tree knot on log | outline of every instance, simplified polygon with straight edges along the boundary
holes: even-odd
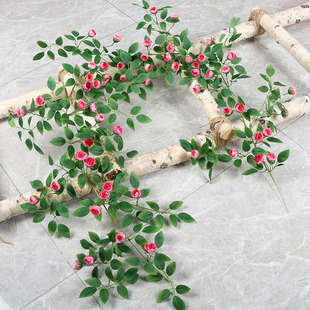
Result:
[[[224,146],[230,142],[232,138],[233,134],[233,126],[227,118],[223,116],[219,116],[214,118],[210,121],[210,127],[213,133],[213,137],[216,147],[219,148]]]
[[[257,30],[257,35],[260,35],[264,33],[265,31],[266,30],[262,27],[260,25],[261,18],[264,17],[262,16],[269,13],[266,10],[262,9],[254,9],[250,14],[249,19],[247,20],[251,21],[255,21],[258,31]]]

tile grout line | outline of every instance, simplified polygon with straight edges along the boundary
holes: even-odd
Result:
[[[30,301],[25,304],[26,305],[21,306],[18,310],[22,310],[23,309],[27,306],[35,301],[50,291],[62,283],[66,280],[74,275],[75,274],[73,271],[73,273],[69,275],[65,278],[53,286]]]
[[[7,172],[4,168],[2,164],[0,164],[0,166],[3,170],[13,185],[19,194],[20,196],[21,193],[11,178]]]

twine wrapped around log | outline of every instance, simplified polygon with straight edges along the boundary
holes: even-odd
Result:
[[[257,29],[257,34],[255,35],[260,35],[264,33],[265,33],[265,29],[260,25],[261,19],[263,16],[264,15],[269,13],[267,11],[263,9],[258,8],[251,11],[248,21],[254,21],[256,23]]]
[[[233,127],[231,123],[226,116],[219,116],[210,120],[210,129],[212,130],[213,134],[213,138],[216,148],[220,148],[230,143],[233,136]]]

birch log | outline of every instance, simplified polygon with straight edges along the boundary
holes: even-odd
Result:
[[[298,6],[286,10],[281,12],[278,12],[270,16],[281,26],[286,27],[310,19],[310,1]],[[234,43],[254,37],[258,34],[259,29],[254,21],[249,21],[240,24],[236,26],[237,33],[241,33],[241,36]],[[206,45],[206,41],[208,38],[212,38],[214,42],[219,43],[219,39],[222,34],[228,35],[229,33],[228,29],[224,29],[212,35],[207,36],[197,40],[191,48],[191,53],[198,54],[205,50]]]
[[[33,97],[34,99],[40,95],[47,94],[52,95],[51,89],[47,88],[48,87],[33,91],[23,95],[10,99],[4,101],[0,103],[0,119],[8,117],[10,115],[14,115],[18,112],[16,111],[23,106],[26,106],[27,109],[30,109],[31,104]],[[64,85],[61,83],[57,83],[56,85],[56,89]],[[55,98],[58,100],[64,95],[63,93]],[[36,103],[36,107],[38,106]]]
[[[301,65],[310,73],[310,52],[295,38],[280,25],[275,18],[271,17],[267,12],[260,9],[254,9],[251,14],[254,13],[254,17],[256,14],[256,12],[262,12],[262,16],[258,17],[256,21],[264,29],[277,40],[277,42],[287,50],[299,63]]]
[[[185,151],[179,144],[175,144],[166,148],[156,151],[152,153],[138,156],[125,162],[125,169],[127,169],[128,173],[133,172],[140,176],[152,173],[156,171],[161,170],[173,165],[179,164],[190,159],[190,153]],[[290,119],[302,116],[303,114],[310,113],[310,95],[296,98],[284,103],[284,107],[289,111],[289,115],[285,119],[279,116],[275,116],[269,119],[277,125]],[[19,196],[0,201],[0,222],[17,215],[26,213],[19,206],[21,203],[28,202],[31,195],[36,195],[40,192],[30,192]],[[192,137],[198,142],[200,146],[205,142],[206,136],[214,142],[211,135],[206,133],[200,133]],[[77,192],[78,197],[81,197],[91,192],[91,185],[89,181],[84,189]],[[235,127],[242,130],[244,127],[242,121],[238,121],[231,124]],[[67,201],[72,198],[65,193],[63,193],[61,197],[62,201]],[[239,138],[235,136],[233,140],[237,140]],[[72,185],[76,188],[79,188],[74,184]],[[50,200],[53,197],[49,197]]]

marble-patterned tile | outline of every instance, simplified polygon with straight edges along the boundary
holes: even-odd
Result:
[[[0,201],[8,198],[19,194],[17,189],[8,176],[6,172],[0,164],[0,189],[1,187],[0,194]]]
[[[129,25],[133,22],[130,18],[106,1],[95,0],[90,4],[80,0],[76,1],[54,1],[52,6],[49,1],[34,1],[30,4],[24,1],[16,1],[13,3],[3,3],[1,10],[4,19],[3,22],[6,26],[1,29],[2,45],[0,51],[1,58],[3,62],[2,66],[2,77],[0,83],[1,85],[31,70],[49,62],[48,59],[34,63],[31,58],[41,50],[37,45],[36,41],[41,40],[51,43],[59,36],[72,30],[76,30],[82,33],[86,33],[91,29],[96,29],[98,37],[102,37],[108,34],[113,34],[115,30],[123,28]],[[21,56],[23,60],[21,66]]]
[[[1,252],[0,256],[2,263],[0,269],[1,276],[0,289],[0,294],[2,301],[14,310],[37,297],[52,287],[72,273],[72,270],[55,245],[52,241],[46,234],[41,225],[32,223],[31,216],[23,215],[0,223],[0,234],[2,239],[13,244],[9,244],[0,242],[0,246]]]
[[[20,308],[20,310],[35,310],[40,309],[53,310],[72,309],[80,310],[84,309],[95,310],[102,309],[95,299],[94,297],[86,298],[78,298],[80,293],[85,287],[81,281],[76,274],[73,274],[56,286],[51,289],[41,296],[35,300]]]

